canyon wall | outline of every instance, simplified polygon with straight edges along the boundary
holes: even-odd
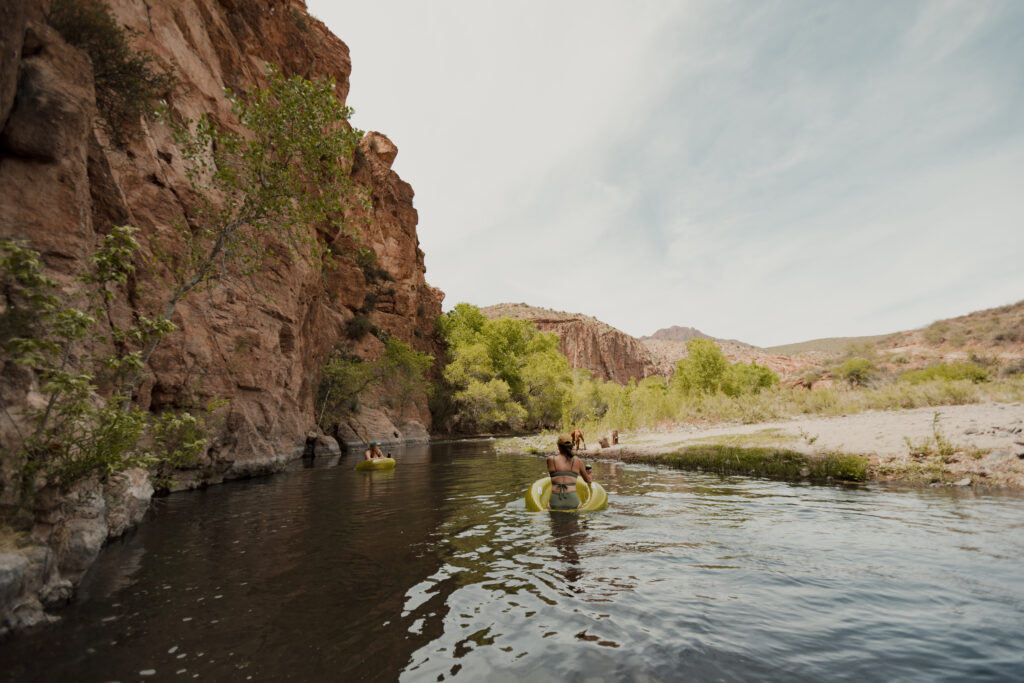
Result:
[[[444,294],[427,284],[411,187],[391,169],[398,148],[382,133],[365,134],[351,164],[351,177],[370,200],[349,209],[345,223],[359,228],[356,236],[325,226],[307,226],[309,239],[332,254],[329,268],[309,257],[270,262],[252,276],[241,276],[228,265],[223,280],[179,303],[172,319],[177,329],[158,346],[135,400],[142,409],[158,412],[226,399],[199,467],[179,477],[179,486],[199,486],[228,478],[278,470],[308,450],[337,454],[336,443],[317,431],[314,404],[321,366],[336,345],[369,361],[380,356],[384,345],[375,334],[354,335],[346,324],[356,315],[417,350],[441,359],[444,348],[434,329]],[[166,261],[154,257],[147,236],[173,236],[180,225],[196,229],[198,200],[169,127],[151,117],[141,121],[141,133],[121,145],[109,139],[98,118],[92,64],[86,53],[66,43],[47,22],[42,0],[4,0],[0,18],[0,239],[23,240],[40,253],[45,272],[73,297],[90,254],[115,225],[135,225],[143,237],[135,277],[116,295],[123,325],[137,315],[153,315],[166,287]],[[285,76],[332,77],[340,99],[347,98],[351,65],[347,46],[307,13],[302,0],[184,0],[152,3],[110,0],[117,21],[134,31],[133,48],[151,53],[160,69],[173,71],[178,84],[166,94],[168,116],[182,120],[208,115],[217,123],[241,133],[223,89],[239,92],[266,84],[265,62],[276,64]],[[142,517],[153,491],[143,470],[130,470],[106,481],[82,480],[71,492],[44,489],[38,494],[30,545],[0,555],[0,635],[48,619],[43,610],[67,599],[107,538],[117,536]],[[339,437],[343,440],[425,438],[431,421],[424,396],[396,415],[385,406],[365,410]],[[36,377],[0,357],[0,449],[9,454],[18,442],[20,411],[43,402]],[[374,251],[378,268],[370,278],[356,256],[362,248]],[[0,489],[0,503],[12,503],[14,491]]]
[[[589,370],[597,378],[626,385],[632,377],[638,380],[658,373],[658,368],[648,349],[641,341],[589,316],[562,312],[520,304],[499,304],[479,309],[490,319],[505,318],[531,320],[542,332],[553,333],[559,336],[561,353],[567,357],[571,367]]]
[[[273,264],[249,278],[232,278],[179,304],[173,320],[178,329],[159,346],[151,361],[152,374],[137,396],[141,407],[155,411],[204,403],[216,397],[230,400],[206,464],[227,473],[242,474],[274,466],[302,451],[315,424],[313,406],[319,367],[335,344],[348,343],[355,353],[370,360],[380,354],[383,344],[372,334],[350,341],[344,324],[357,313],[371,291],[377,301],[369,322],[417,349],[440,358],[441,348],[433,327],[444,294],[426,283],[423,251],[419,250],[412,188],[390,169],[398,148],[381,133],[365,134],[352,167],[352,178],[371,195],[371,208],[353,207],[345,221],[359,228],[358,243],[335,229],[309,231],[334,254],[332,268],[324,269],[309,259]],[[90,61],[84,52],[67,44],[44,20],[41,1],[7,5],[0,40],[5,50],[0,87],[0,238],[23,239],[41,253],[48,271],[70,290],[97,241],[115,225],[133,225],[146,234],[168,234],[176,225],[194,225],[197,203],[169,127],[149,118],[141,134],[122,147],[110,142],[97,122]],[[239,92],[265,83],[265,62],[277,64],[285,75],[334,77],[339,98],[347,97],[351,64],[347,47],[307,12],[300,0],[185,0],[173,3],[141,3],[130,0],[111,0],[117,20],[137,32],[132,46],[152,54],[162,68],[173,68],[178,83],[167,99],[171,116],[195,119],[206,113],[219,123],[237,129],[224,88]],[[370,247],[394,282],[368,282],[353,256],[359,246]],[[431,420],[424,401],[414,401],[406,417],[421,435]],[[142,292],[157,291],[163,286],[152,273],[140,268],[137,285]],[[127,302],[137,309],[146,307],[144,295]]]

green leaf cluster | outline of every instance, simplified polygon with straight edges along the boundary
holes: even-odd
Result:
[[[477,307],[462,302],[438,320],[438,329],[449,345],[449,362],[443,373],[450,400],[455,409],[452,426],[458,431],[473,432],[555,427],[561,418],[564,399],[573,383],[568,361],[558,350],[559,342],[557,335],[540,332],[530,321],[506,319],[488,320]]]
[[[731,363],[716,343],[710,339],[696,338],[687,341],[688,356],[678,361],[670,386],[673,391],[683,395],[710,395],[721,393],[733,397],[758,393],[779,384],[779,376],[768,368],[752,362],[748,364],[740,362]]]
[[[876,371],[876,366],[874,362],[866,358],[859,357],[847,359],[834,370],[836,376],[854,386],[864,387],[875,377]]]
[[[989,377],[989,370],[977,364],[968,362],[954,362],[946,364],[938,364],[917,370],[907,371],[899,376],[899,381],[915,384],[936,380],[949,381],[968,380],[975,383],[986,381]]]
[[[380,390],[392,399],[401,417],[415,396],[429,392],[430,387],[426,374],[435,360],[428,354],[414,350],[407,344],[390,336],[385,342],[384,351],[378,360],[368,361],[347,352],[342,348],[334,349],[321,369],[321,381],[319,385],[316,403],[319,426],[326,431],[330,430],[346,416],[358,412],[364,395],[372,388]]]
[[[4,305],[0,317],[2,364],[26,368],[38,379],[37,391],[43,398],[42,404],[29,403],[14,414],[5,409],[4,414],[18,435],[17,442],[4,454],[17,471],[21,499],[26,500],[41,482],[67,487],[86,477],[107,475],[129,467],[158,465],[166,454],[139,446],[151,425],[148,414],[131,404],[131,380],[141,369],[140,348],[168,334],[174,327],[167,320],[152,320],[138,315],[128,327],[117,326],[112,313],[115,297],[113,288],[124,285],[134,268],[133,258],[138,245],[133,227],[115,227],[90,257],[91,268],[78,279],[85,286],[81,296],[65,296],[54,281],[44,276],[39,255],[22,242],[0,240],[0,284]],[[157,446],[165,445],[167,428],[158,420],[153,430]],[[173,419],[193,419],[187,413]]]

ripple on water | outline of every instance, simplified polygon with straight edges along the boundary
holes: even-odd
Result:
[[[599,463],[594,468],[612,496],[608,510],[580,516],[525,512],[522,493],[544,468],[539,458],[494,456],[485,443],[444,445],[402,453],[395,472],[365,475],[342,463],[339,468],[305,470],[160,500],[152,522],[106,549],[66,619],[39,639],[23,639],[0,649],[3,680],[132,680],[151,668],[157,680],[187,666],[187,675],[209,680],[347,679],[460,680],[773,680],[1014,679],[1021,669],[1019,633],[1024,632],[1024,581],[1018,559],[1024,555],[1024,501],[1020,497],[962,496],[944,492],[810,486]]]

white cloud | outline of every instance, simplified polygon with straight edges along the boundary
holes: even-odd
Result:
[[[716,3],[522,2],[507,6],[470,2],[347,2],[343,10],[323,0],[308,4],[352,48],[352,104],[358,126],[387,133],[401,149],[395,168],[415,189],[429,280],[449,294],[447,303],[516,301],[591,314],[638,336],[675,323],[764,345],[808,338],[892,331],[1023,298],[1024,206],[1016,197],[1024,154],[1024,80],[1019,69],[1024,49],[1011,28],[1024,20],[1024,6],[1012,3]]]

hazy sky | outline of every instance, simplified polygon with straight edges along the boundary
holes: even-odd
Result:
[[[1024,299],[1024,2],[979,0],[914,2],[612,1],[421,2],[308,0],[309,9],[350,46],[353,68],[350,98],[358,128],[383,132],[400,148],[394,169],[415,188],[428,281],[447,293],[445,304],[517,302],[589,314],[638,337],[675,324],[764,346],[821,337],[876,334],[918,327],[940,319]]]

